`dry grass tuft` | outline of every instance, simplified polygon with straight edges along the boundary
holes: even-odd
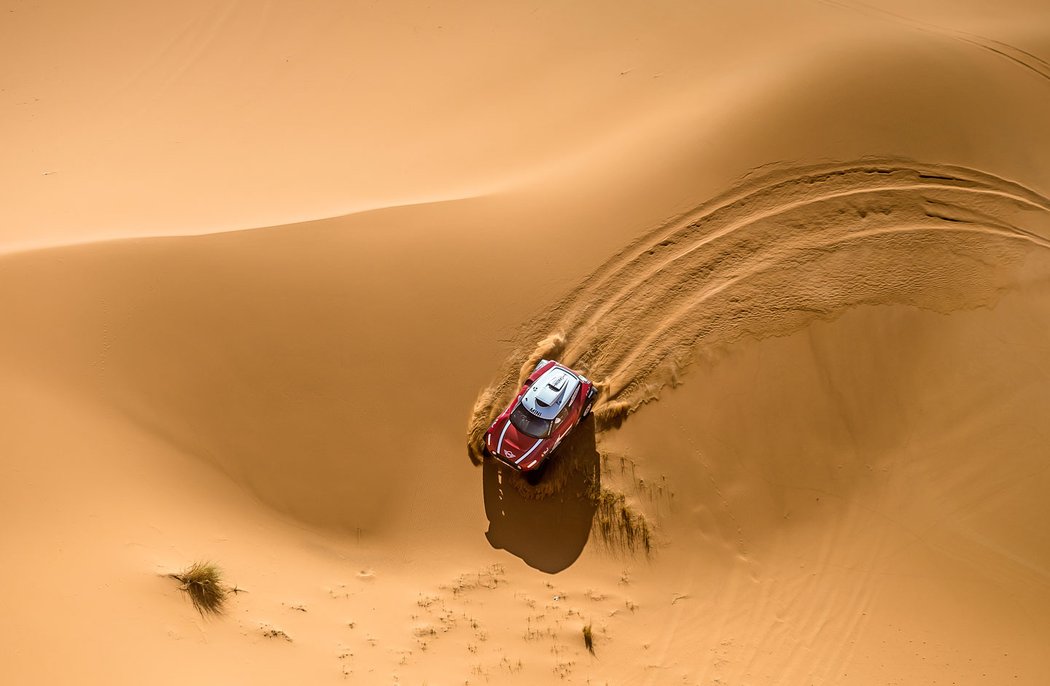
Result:
[[[188,594],[195,608],[204,616],[221,614],[223,610],[230,591],[222,583],[222,572],[215,564],[204,561],[197,561],[181,573],[169,575],[183,585],[179,588]]]
[[[643,551],[647,556],[651,554],[653,545],[651,529],[647,519],[636,511],[628,504],[624,495],[602,487],[596,494],[592,494],[596,505],[593,523],[593,530],[608,548],[632,552]]]
[[[595,654],[593,643],[592,623],[589,623],[583,627],[582,632],[585,646],[589,652],[593,655]]]

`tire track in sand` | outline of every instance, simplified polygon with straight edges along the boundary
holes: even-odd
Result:
[[[837,0],[820,0],[824,4],[859,13],[869,17],[899,24],[928,34],[947,37],[986,51],[1030,72],[1043,79],[1050,81],[1050,62],[1031,52],[1006,42],[965,31],[948,28],[944,26],[894,13],[862,2],[853,1],[845,2]]]
[[[480,393],[468,426],[468,453],[479,463],[482,434],[539,358],[554,356],[596,379],[602,391],[595,411],[599,431],[619,425],[629,413],[655,398],[663,387],[677,384],[684,368],[700,354],[712,355],[745,337],[760,338],[787,334],[817,319],[832,319],[851,307],[866,304],[904,304],[944,312],[990,304],[1011,284],[1024,258],[1032,250],[1050,247],[1050,200],[1015,183],[974,169],[893,159],[873,159],[850,163],[777,168],[756,174],[689,213],[638,238],[590,274],[574,291],[517,331],[517,346],[492,384]]]

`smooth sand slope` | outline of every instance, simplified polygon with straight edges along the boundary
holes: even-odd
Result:
[[[1050,16],[1042,4],[748,3],[722,7],[678,3],[445,9],[417,4],[187,5],[159,10],[113,4],[105,14],[65,5],[9,6],[4,26],[5,201],[0,222],[0,502],[5,503],[0,683],[405,683],[1042,684],[1050,670],[1049,440],[1050,322]],[[602,383],[601,405],[534,488],[477,455],[477,437],[537,356],[556,355]],[[202,558],[218,562],[236,589],[224,615],[202,618],[168,575]]]

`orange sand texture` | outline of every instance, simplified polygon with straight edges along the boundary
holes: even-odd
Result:
[[[449,3],[345,1],[0,2],[0,322],[1,684],[1050,684],[1050,7],[1045,0],[638,2]],[[534,488],[478,454],[480,434],[515,391],[523,366],[554,355],[601,383],[600,404]],[[199,560],[214,560],[237,589],[222,615],[202,617],[169,575]]]

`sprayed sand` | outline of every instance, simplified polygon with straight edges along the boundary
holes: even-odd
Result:
[[[585,278],[583,285],[518,336],[525,351],[539,338],[533,350],[511,357],[505,377],[480,395],[467,437],[476,461],[483,432],[540,358],[554,357],[593,376],[603,390],[595,409],[599,429],[622,422],[623,416],[656,396],[660,387],[676,381],[698,348],[715,353],[747,336],[758,338],[786,334],[819,318],[828,319],[861,304],[905,304],[943,312],[993,303],[998,293],[1010,286],[1029,251],[1050,249],[1050,200],[1015,184],[968,169],[873,159],[862,163],[773,171],[745,183],[678,220],[643,237]]]
[[[1050,406],[1050,172],[1050,17],[1043,2],[1008,3],[640,3],[445,8],[414,3],[186,3],[158,9],[116,1],[102,13],[71,3],[4,6],[0,108],[6,155],[0,169],[0,502],[4,503],[0,683],[408,683],[1043,684],[1050,669],[1050,544],[1047,422]],[[476,455],[477,438],[536,358],[553,355],[583,369],[603,386],[598,416],[568,441],[538,488]],[[200,559],[217,562],[232,588],[224,614],[202,617],[172,577]]]

